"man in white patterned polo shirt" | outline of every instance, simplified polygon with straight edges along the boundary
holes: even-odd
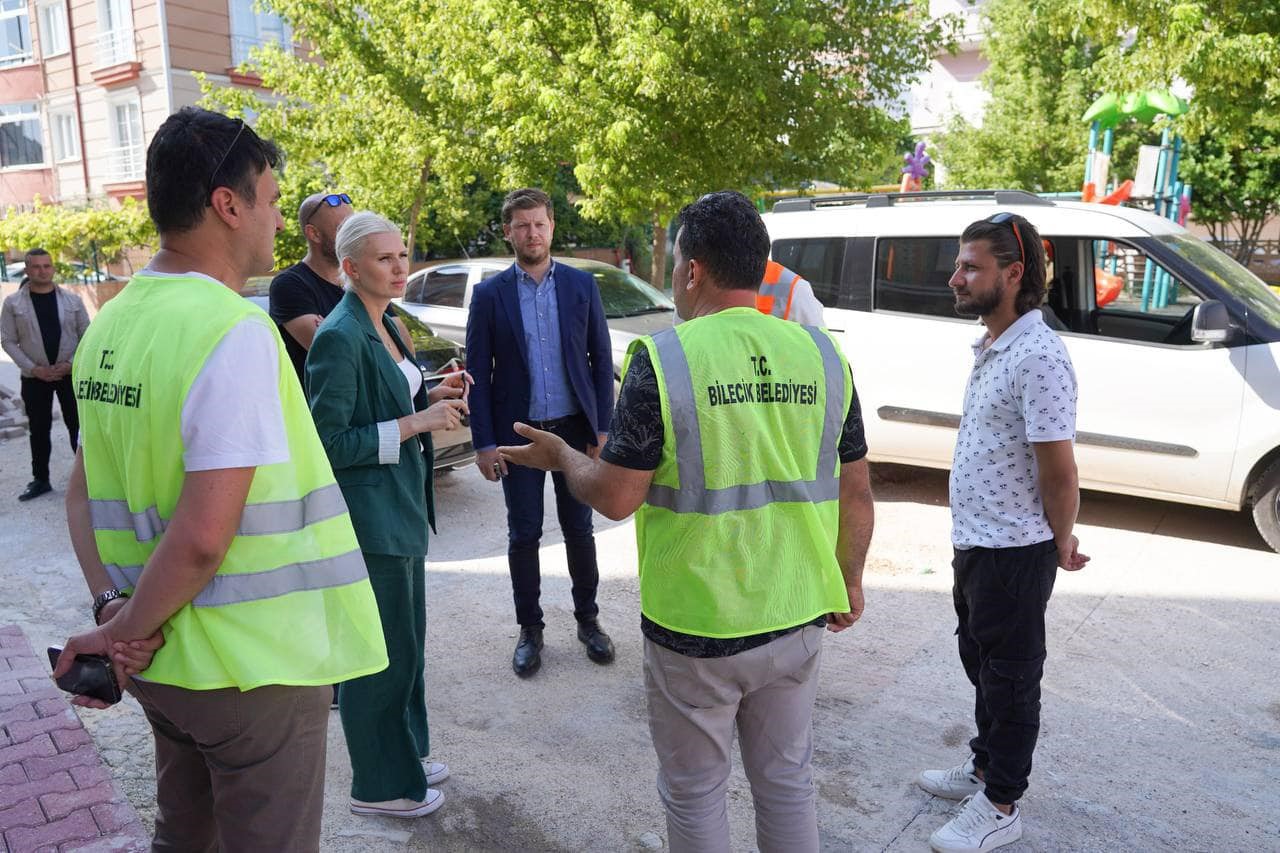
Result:
[[[1026,789],[1039,728],[1040,685],[1046,653],[1044,615],[1058,569],[1079,570],[1088,561],[1072,532],[1080,502],[1074,453],[1076,380],[1066,348],[1036,310],[1045,296],[1045,258],[1040,235],[1024,217],[1003,212],[970,225],[961,237],[955,272],[949,281],[958,314],[981,316],[987,332],[974,346],[975,361],[968,383],[950,479],[955,604],[960,658],[975,689],[976,736],[970,742],[972,757],[950,770],[926,770],[919,776],[918,785],[935,796],[966,800],[957,816],[930,837],[931,847],[943,853],[992,850],[1021,838],[1023,825],[1016,802]]]

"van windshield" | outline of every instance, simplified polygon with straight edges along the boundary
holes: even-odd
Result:
[[[1256,276],[1225,253],[1205,241],[1182,234],[1173,234],[1157,238],[1159,242],[1208,275],[1221,287],[1237,299],[1252,316],[1275,328],[1280,328],[1280,298]]]

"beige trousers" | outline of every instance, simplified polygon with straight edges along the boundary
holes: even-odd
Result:
[[[672,853],[727,853],[731,850],[725,797],[730,768],[731,745],[736,730],[755,808],[757,843],[761,853],[807,853],[818,850],[816,799],[812,776],[812,721],[823,628],[808,625],[758,648],[723,658],[689,658],[646,640],[644,666],[651,735],[659,761],[658,792],[667,812],[668,844]]]

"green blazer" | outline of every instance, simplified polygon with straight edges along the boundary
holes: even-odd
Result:
[[[433,449],[428,432],[398,444],[398,454],[385,440],[380,461],[379,425],[427,407],[426,382],[412,400],[404,376],[383,345],[361,300],[349,290],[318,329],[305,362],[306,390],[315,425],[344,496],[362,552],[417,557],[427,553],[428,525],[434,532]],[[389,316],[381,319],[404,356],[412,360],[415,354],[400,337]]]

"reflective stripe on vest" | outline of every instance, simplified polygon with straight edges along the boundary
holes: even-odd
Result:
[[[679,513],[719,514],[756,509],[772,503],[787,502],[819,502],[837,500],[839,495],[838,444],[846,408],[844,396],[844,377],[840,360],[829,337],[816,328],[805,326],[822,356],[826,389],[826,403],[816,480],[788,482],[768,481],[709,490],[705,484],[702,442],[691,375],[686,356],[674,329],[655,334],[652,339],[660,361],[672,417],[679,488],[652,483],[646,496],[649,504]]]
[[[248,504],[244,508],[237,534],[241,536],[257,536],[290,533],[300,530],[310,524],[347,513],[347,508],[338,484],[334,483],[314,490],[299,500]],[[167,522],[153,506],[139,512],[131,512],[126,500],[89,500],[92,526],[96,530],[133,530],[138,542],[149,542],[164,532]]]
[[[273,598],[295,592],[321,589],[359,582],[367,576],[367,568],[360,550],[354,550],[340,556],[284,565],[271,570],[247,574],[216,574],[190,604],[196,607],[215,607]],[[113,583],[120,588],[135,587],[143,571],[142,565],[122,566],[111,564],[104,566]]]
[[[783,319],[788,319],[792,291],[794,284],[800,277],[793,271],[775,262],[770,262],[764,281],[758,291],[757,300],[757,309],[764,313]],[[771,282],[769,273],[775,266],[779,272],[777,280]]]

